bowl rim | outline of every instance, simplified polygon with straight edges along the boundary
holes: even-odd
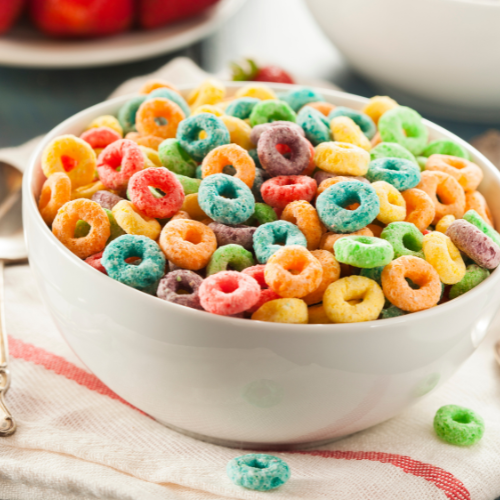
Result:
[[[222,321],[224,325],[234,321],[255,324],[256,328],[265,324],[265,328],[290,334],[289,329],[297,333],[302,333],[305,328],[312,333],[328,335],[348,333],[361,327],[375,329],[407,323],[411,319],[424,321],[451,311],[455,306],[459,306],[467,300],[496,285],[500,280],[500,272],[491,271],[490,276],[473,289],[454,299],[428,309],[403,315],[399,317],[352,323],[300,324],[266,322],[231,316],[224,316],[190,308],[163,300],[157,297],[135,289],[110,278],[87,264],[68,249],[56,238],[42,219],[35,196],[31,188],[36,167],[39,162],[43,150],[51,139],[64,134],[69,126],[86,115],[94,113],[102,108],[116,108],[138,93],[134,93],[113,98],[84,109],[66,119],[48,132],[40,142],[30,157],[29,164],[24,173],[23,186],[23,198],[28,207],[35,215],[35,220],[55,247],[60,251],[83,272],[90,273],[98,280],[105,279],[109,286],[118,286],[122,292],[136,294],[138,300],[153,300],[167,308],[174,307],[173,311],[183,312],[198,315],[205,321]],[[500,173],[488,159],[471,145],[451,132],[427,119],[422,119],[427,128],[450,137],[464,147],[470,153],[481,161],[500,184]],[[361,105],[369,101],[368,98],[333,89],[308,86],[322,95],[335,99],[348,99]],[[307,86],[294,84],[266,83],[273,90],[289,90],[295,88],[303,88]],[[253,82],[239,82],[223,81],[227,88],[238,89]],[[183,96],[197,86],[192,84],[177,85]],[[26,209],[23,203],[23,216]],[[107,114],[105,110],[102,114]]]

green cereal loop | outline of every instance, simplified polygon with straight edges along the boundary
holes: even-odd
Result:
[[[243,224],[251,226],[260,225],[278,220],[276,213],[273,208],[268,205],[264,203],[255,203],[255,209],[254,214]]]
[[[411,161],[416,164],[418,163],[414,155],[404,147],[398,143],[392,142],[384,142],[379,144],[370,150],[371,161],[381,158],[392,157],[405,159]]]
[[[383,114],[378,123],[379,131],[383,142],[395,142],[401,145],[407,149],[414,155],[419,155],[427,145],[428,133],[427,129],[423,123],[421,115],[413,109],[403,106],[399,106],[390,110]]]
[[[470,160],[470,154],[464,147],[457,143],[451,140],[443,139],[438,139],[430,142],[421,153],[421,156],[428,157],[434,154],[440,154],[454,156]]]
[[[394,258],[398,258],[402,256],[407,255],[418,257],[424,259],[424,254],[422,249],[423,241],[423,235],[413,223],[405,222],[394,222],[385,227],[379,237],[389,242],[392,246],[394,250]]]
[[[484,220],[475,210],[471,209],[465,213],[463,218],[468,222],[475,226],[485,234],[491,238],[496,244],[500,246],[500,234],[492,227],[484,221]]]
[[[388,308],[383,309],[380,315],[381,319],[387,319],[401,316],[406,314],[408,313],[391,304]]]
[[[207,277],[222,271],[227,271],[229,266],[233,270],[240,272],[249,267],[253,266],[255,263],[252,253],[241,246],[236,244],[229,244],[218,248],[213,254],[206,268],[206,275]]]
[[[379,238],[364,236],[346,236],[337,240],[334,245],[334,253],[338,262],[361,268],[371,268],[384,266],[391,262],[394,255],[394,251],[391,245],[386,241]]]
[[[182,186],[184,191],[184,195],[193,194],[198,192],[201,183],[201,179],[192,178],[182,175],[178,174],[174,174],[180,182]]]
[[[381,278],[382,272],[385,266],[380,266],[378,267],[362,269],[361,268],[360,275],[361,276],[366,277],[375,281],[380,285],[381,285]]]
[[[423,156],[417,156],[417,158],[416,159],[421,171],[424,171],[426,168],[427,157]]]
[[[440,408],[437,412],[434,419],[434,429],[439,438],[451,444],[459,446],[469,446],[478,442],[483,436],[485,427],[483,418],[472,410],[456,405],[447,405]]]
[[[171,138],[161,142],[158,151],[159,157],[164,167],[177,174],[193,178],[195,175],[197,164],[182,147],[177,139]]]
[[[449,298],[453,299],[469,291],[478,285],[487,278],[489,277],[490,273],[487,269],[482,268],[476,264],[472,264],[467,266],[465,275],[460,282],[457,283],[452,286],[449,293]]]
[[[106,245],[115,239],[127,233],[119,226],[110,210],[104,208],[103,210],[105,211],[108,217],[110,224],[110,236],[107,241]],[[77,238],[85,237],[89,234],[91,227],[87,222],[83,220],[79,220],[75,227],[74,237]]]
[[[260,124],[263,124],[275,121],[289,121],[295,123],[296,121],[296,114],[290,106],[285,102],[271,99],[262,101],[254,107],[250,116],[250,125],[253,127]]]

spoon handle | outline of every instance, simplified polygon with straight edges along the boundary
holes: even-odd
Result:
[[[4,301],[4,261],[0,258],[0,437],[8,436],[14,433],[16,429],[16,423],[7,407],[5,403],[4,396],[10,385],[10,380],[11,378],[8,366],[8,349],[7,336],[5,326]]]

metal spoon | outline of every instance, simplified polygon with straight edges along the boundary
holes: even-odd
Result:
[[[13,434],[16,429],[16,423],[5,403],[4,396],[10,385],[11,376],[8,366],[8,350],[7,335],[5,325],[4,298],[4,281],[3,277],[4,265],[9,262],[20,262],[26,260],[27,256],[22,227],[22,212],[21,195],[22,173],[11,165],[0,162],[0,437]]]

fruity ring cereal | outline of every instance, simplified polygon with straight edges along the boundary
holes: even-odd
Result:
[[[494,241],[498,245],[500,246],[500,234],[489,224],[473,209],[467,211],[464,215],[464,220],[474,225]]]
[[[374,320],[378,318],[383,308],[385,299],[381,288],[376,282],[368,278],[360,276],[349,276],[338,280],[329,285],[325,292],[323,299],[323,305],[328,318],[334,323],[349,323],[369,321]]]
[[[145,162],[144,156],[138,145],[131,141],[126,139],[122,139],[112,143],[103,150],[99,157],[97,165],[97,171],[100,179],[105,186],[109,189],[121,190],[126,188],[129,180],[133,174],[142,170],[144,166]]]
[[[436,225],[435,230],[445,234],[449,226],[456,220],[454,216],[452,215],[447,215],[443,217],[442,217]],[[465,219],[465,214],[464,217]]]
[[[115,205],[125,199],[121,197],[108,191],[98,191],[92,195],[92,200],[100,204],[104,209],[112,210]]]
[[[93,120],[88,126],[86,130],[89,130],[93,128],[101,128],[103,127],[111,129],[119,134],[120,138],[122,138],[124,133],[121,125],[118,119],[111,115],[102,115]]]
[[[439,302],[441,295],[441,285],[439,275],[431,264],[420,258],[407,255],[396,259],[384,267],[381,277],[383,291],[388,300],[395,306],[404,311],[411,312],[415,312],[427,309],[434,306]],[[419,287],[418,289],[412,289],[406,279],[409,279]]]
[[[362,111],[372,119],[375,124],[378,124],[379,120],[383,114],[392,109],[398,106],[397,102],[391,98],[387,96],[373,96],[365,106]]]
[[[346,236],[337,240],[334,245],[334,254],[338,262],[351,265],[360,268],[374,268],[384,266],[392,261],[394,256],[394,250],[390,243],[382,239],[365,236]]]
[[[449,298],[453,299],[469,291],[479,285],[484,280],[489,277],[490,273],[487,269],[484,269],[475,264],[470,264],[472,265],[467,266],[465,275],[461,281],[451,286],[449,293]]]
[[[252,129],[246,122],[238,118],[230,116],[224,115],[220,117],[220,118],[227,128],[230,135],[230,140],[233,145],[237,145],[248,151],[255,148],[255,144],[250,139]]]
[[[383,181],[372,182],[372,187],[375,191],[379,199],[380,205],[380,210],[377,219],[384,224],[389,224],[392,222],[403,221],[406,217],[406,202],[401,194],[393,185]]]
[[[334,245],[337,240],[343,237],[350,236],[364,236],[373,237],[374,235],[372,231],[367,227],[360,230],[347,234],[339,234],[328,232],[323,234],[322,238],[320,242],[320,248],[328,251],[334,254]]]
[[[323,296],[326,289],[330,284],[339,279],[341,270],[340,265],[331,252],[324,250],[314,250],[310,253],[320,262],[322,269],[322,279],[317,288],[301,299],[308,305],[316,304],[322,301]]]
[[[112,209],[112,213],[118,224],[125,232],[129,234],[145,236],[153,240],[157,239],[161,230],[161,226],[157,220],[149,217],[139,212],[135,206],[127,200],[123,200],[116,204]]]
[[[177,92],[167,88],[160,88],[156,89],[149,93],[147,100],[158,98],[165,98],[177,104],[182,111],[185,117],[190,117],[191,111],[187,103],[181,95]]]
[[[91,128],[81,134],[80,138],[90,144],[93,149],[103,149],[113,142],[121,139],[122,137],[119,133],[112,129],[108,127],[98,127],[96,128]]]
[[[281,219],[296,225],[306,237],[308,251],[316,250],[319,246],[323,233],[323,228],[315,208],[311,204],[304,200],[298,200],[287,204],[281,216]]]
[[[479,166],[472,162],[466,159],[457,157],[439,154],[433,154],[428,159],[426,163],[426,170],[444,172],[454,177],[466,192],[475,191],[483,178],[483,173]]]
[[[306,138],[315,146],[323,142],[326,142],[331,140],[330,128],[328,119],[319,111],[309,106],[304,106],[297,115],[297,124],[304,130]]]
[[[308,324],[308,308],[306,304],[303,300],[295,298],[279,298],[272,300],[266,301],[257,311],[252,314],[251,319],[259,321],[295,324]]]
[[[382,158],[375,160],[370,163],[366,177],[371,182],[380,181],[384,181],[392,185],[399,191],[404,191],[416,187],[419,183],[421,179],[421,175],[419,167],[412,162],[408,160],[400,158]]]
[[[101,263],[107,272],[108,276],[120,282],[136,289],[143,290],[157,283],[164,274],[166,261],[164,256],[157,243],[144,236],[126,234],[116,239],[107,246],[102,256]],[[129,263],[125,261],[131,257],[139,257],[140,263]]]
[[[208,225],[213,231],[217,239],[217,243],[219,247],[233,244],[238,245],[248,250],[252,250],[253,246],[253,234],[257,231],[255,227],[240,224],[228,226],[217,222],[213,222]]]
[[[183,120],[179,125],[177,129],[177,139],[181,147],[196,161],[201,161],[209,152],[217,147],[230,143],[230,137],[226,126],[220,119],[209,113],[201,113]],[[200,134],[202,131],[206,133],[206,138],[200,139]]]
[[[180,107],[171,100],[164,98],[156,98],[152,99],[147,99],[139,108],[136,115],[136,127],[139,134],[146,136],[151,135],[156,137],[160,137],[166,139],[175,137],[179,123],[184,120],[185,116]],[[158,122],[162,119],[164,123],[160,124]]]
[[[286,175],[274,177],[264,182],[261,189],[261,193],[265,203],[272,207],[285,208],[288,204],[298,200],[304,200],[308,202],[312,200],[316,192],[317,186],[316,182],[308,176],[294,175],[286,176]]]
[[[325,100],[318,92],[311,88],[305,87],[294,90],[292,90],[285,94],[280,97],[284,102],[288,103],[291,108],[297,113],[301,108],[307,104],[314,102],[320,102]]]
[[[494,227],[492,216],[488,206],[485,199],[481,193],[477,191],[465,193],[465,212],[471,210],[475,210],[483,219],[486,222],[491,226]]]
[[[123,129],[124,133],[135,132],[136,130],[135,124],[136,120],[136,115],[139,108],[148,96],[142,95],[140,96],[134,97],[125,103],[120,109],[118,113],[118,119],[120,124]]]
[[[286,102],[275,100],[263,100],[254,106],[249,118],[251,127],[258,125],[276,121],[296,122],[296,115],[295,113]]]
[[[434,419],[434,429],[439,438],[451,444],[459,446],[470,446],[478,442],[482,437],[484,433],[485,427],[483,418],[478,414],[467,408],[455,405],[447,405],[440,408],[437,412]]]
[[[261,135],[267,129],[277,127],[286,126],[292,129],[300,135],[305,138],[305,133],[303,128],[297,124],[292,122],[286,121],[282,121],[278,120],[272,122],[254,126],[250,135],[250,139],[253,143],[257,145]]]
[[[330,187],[316,198],[316,206],[319,216],[322,221],[331,231],[339,233],[351,233],[364,227],[376,218],[380,209],[380,205],[378,197],[374,189],[370,186],[358,181],[353,181],[349,182],[340,182]],[[354,203],[359,203],[360,206],[354,210],[350,210],[343,208]]]
[[[111,233],[109,220],[106,214],[99,204],[87,199],[80,199],[66,202],[58,211],[52,225],[52,232],[59,241],[71,251],[80,258],[84,259],[103,250]],[[79,220],[83,220],[91,226],[91,230],[87,236],[79,238],[74,237],[76,225]]]
[[[353,144],[333,142],[326,142],[317,146],[315,149],[314,161],[319,169],[338,175],[342,175],[363,176],[367,173],[370,160],[370,156],[368,152],[361,148]]]
[[[411,162],[418,166],[418,163],[416,159],[413,154],[409,152],[406,148],[397,143],[381,142],[370,150],[371,161],[384,158],[398,158],[410,161]]]
[[[188,103],[191,109],[195,109],[205,104],[216,104],[222,101],[225,95],[225,88],[223,84],[211,78],[203,82],[199,87],[192,91],[188,98]]]
[[[438,139],[440,140],[431,141],[420,154],[425,157],[429,157],[435,154],[444,155],[448,155],[463,158],[470,161],[470,156],[468,152],[464,147],[457,143],[453,141],[445,139]]]
[[[141,94],[149,94],[155,90],[164,88],[169,89],[177,93],[179,93],[178,89],[174,85],[169,82],[162,80],[148,80],[141,88],[139,92]]]
[[[171,171],[177,174],[189,177],[193,177],[197,166],[196,162],[192,159],[182,147],[177,139],[165,139],[160,145],[158,149],[158,154],[162,164]]]
[[[195,309],[202,309],[199,296],[199,288],[203,280],[199,275],[192,271],[181,269],[173,271],[166,275],[160,280],[157,291],[157,296],[163,300]]]
[[[251,218],[245,223],[248,225],[261,225],[267,223],[276,221],[278,219],[276,211],[268,205],[264,203],[255,203],[255,211]]]
[[[169,261],[182,268],[196,271],[205,268],[217,247],[217,241],[215,235],[211,229],[202,223],[197,221],[186,219],[177,219],[171,221],[165,225],[161,232],[159,242],[160,247]]]
[[[51,175],[45,182],[42,189],[39,201],[39,211],[44,221],[49,225],[51,225],[59,209],[64,205],[71,200],[71,182],[68,176],[65,173],[59,172]]]
[[[371,148],[371,143],[363,133],[358,125],[350,118],[346,116],[339,116],[332,119],[330,123],[331,132],[334,141],[342,143],[349,143],[357,146],[369,152]]]
[[[414,224],[406,222],[395,222],[390,224],[382,230],[380,237],[390,243],[394,250],[394,254],[395,258],[407,255],[418,257],[424,259],[424,253],[422,249],[423,241],[423,236],[421,232]]]
[[[228,244],[217,249],[212,255],[206,269],[206,277],[229,269],[240,272],[249,267],[253,267],[255,263],[252,253],[245,249],[241,246],[236,244]]]
[[[346,107],[338,106],[329,114],[328,119],[330,121],[337,117],[348,117],[360,128],[363,133],[368,139],[372,139],[375,135],[377,131],[377,127],[371,117],[366,114],[362,112],[356,111]]]
[[[263,304],[271,300],[280,299],[280,296],[276,294],[273,290],[271,290],[265,280],[264,271],[265,273],[265,265],[260,264],[243,269],[242,273],[246,274],[250,276],[256,280],[261,288],[260,297],[256,304],[250,308],[247,312],[252,314],[258,310]]]
[[[229,103],[225,110],[226,115],[233,116],[242,120],[248,119],[250,116],[254,107],[261,101],[254,97],[241,97],[236,99],[235,99]]]
[[[409,189],[401,193],[406,203],[406,207],[407,213],[405,221],[414,224],[420,231],[424,231],[434,221],[436,209],[432,199],[426,192],[419,189],[413,188],[414,189]]]

